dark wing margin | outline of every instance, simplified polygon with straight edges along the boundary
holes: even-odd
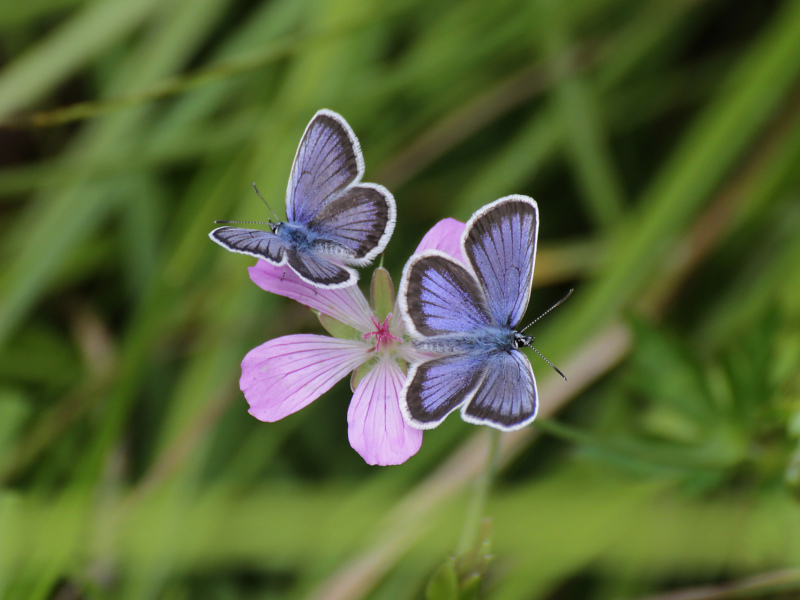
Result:
[[[474,276],[467,269],[445,254],[437,251],[427,251],[411,258],[405,265],[398,296],[404,318],[411,331],[425,337],[464,332],[471,332],[490,323],[483,294]]]
[[[323,256],[288,249],[286,252],[288,257],[287,262],[289,266],[300,278],[314,286],[326,289],[332,289],[345,287],[355,284],[358,280],[358,275],[355,270],[335,264]]]
[[[220,227],[210,232],[209,237],[216,243],[230,251],[266,260],[275,265],[283,265],[286,261],[286,247],[280,238],[270,232],[233,227]]]
[[[469,402],[464,404],[461,409],[462,419],[473,424],[490,426],[505,431],[512,431],[526,426],[535,419],[538,408],[538,394],[534,375],[530,363],[523,353],[517,350],[495,352],[486,358],[486,374],[476,391],[471,397]]]
[[[470,398],[484,374],[485,360],[483,356],[469,355],[453,355],[428,361],[412,366],[400,397],[401,409],[408,423],[419,429],[429,429],[437,426],[453,411]]]
[[[396,221],[396,209],[393,195],[385,188],[376,184],[363,183],[351,187],[342,192],[336,199],[326,204],[309,224],[310,229],[344,249],[346,253],[341,257],[345,262],[359,266],[366,265],[376,256],[385,249],[394,229]]]
[[[514,195],[499,199],[476,212],[467,224],[462,242],[464,254],[469,260],[484,290],[489,311],[496,324],[513,328],[522,320],[529,301],[534,268],[538,230],[538,208],[536,202],[528,196]]]
[[[348,186],[359,182],[364,173],[364,164],[359,143],[353,131],[341,115],[326,109],[317,112],[309,123],[300,142],[295,157],[287,188],[286,207],[288,221],[308,224],[326,204],[337,197],[340,191]]]

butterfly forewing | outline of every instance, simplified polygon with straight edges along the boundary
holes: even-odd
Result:
[[[335,198],[347,186],[358,182],[363,174],[364,165],[358,140],[346,121],[339,115],[331,111],[321,110],[316,114],[307,127],[297,150],[287,189],[286,208],[288,221],[307,224],[312,221],[324,206]]]
[[[416,427],[424,429],[435,427],[451,412],[460,406],[476,387],[484,373],[482,357],[471,355],[453,355],[424,362],[411,369],[404,391],[401,395],[401,406],[409,421]]]
[[[524,426],[531,422],[536,416],[538,400],[535,380],[529,360],[519,350],[512,350],[508,352],[497,352],[488,356],[482,366],[485,376],[476,391],[462,407],[462,419],[475,424],[491,425],[504,430],[513,430]]]
[[[463,248],[480,282],[485,295],[489,311],[495,323],[514,328],[523,317],[528,305],[533,275],[538,229],[538,207],[533,199],[523,196],[509,196],[493,203],[475,214],[467,225]]]
[[[469,332],[490,325],[490,318],[486,310],[483,294],[475,278],[469,271],[454,260],[441,253],[430,251],[411,259],[405,270],[400,298],[404,305],[404,312],[416,332],[425,337],[462,332]]]
[[[338,245],[346,251],[348,259],[356,265],[360,261],[368,261],[384,250],[393,231],[396,219],[394,200],[390,193],[381,186],[373,184],[359,184],[345,190],[334,200],[325,205],[309,224],[309,228],[324,239]]]
[[[210,233],[210,238],[230,251],[264,259],[273,264],[279,265],[284,263],[286,248],[282,240],[271,232],[233,227],[221,227],[214,230]]]

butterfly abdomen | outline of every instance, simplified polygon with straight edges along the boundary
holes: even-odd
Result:
[[[441,354],[452,354],[450,353],[485,355],[500,351],[509,351],[514,348],[515,332],[509,328],[492,327],[478,330],[467,333],[433,336],[415,342],[415,347],[421,350]]]

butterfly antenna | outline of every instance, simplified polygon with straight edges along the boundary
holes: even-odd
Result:
[[[276,221],[280,222],[280,219],[274,211],[261,194],[258,189],[255,183],[255,182],[252,183],[253,187],[255,191],[255,192],[258,196],[264,203],[273,215],[275,217]]]
[[[215,220],[214,223],[217,224],[253,224],[266,225],[270,225],[270,223],[262,222],[239,221],[223,220]]]
[[[560,305],[570,297],[574,290],[575,289],[570,289],[568,293],[561,299],[555,304],[548,309],[533,321],[527,325],[527,326],[520,330],[519,329],[520,333],[525,331],[554,309]]]
[[[567,381],[567,377],[554,365],[535,348],[531,346],[528,346],[535,352],[550,366],[566,381]]]

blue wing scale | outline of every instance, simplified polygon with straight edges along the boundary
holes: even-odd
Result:
[[[396,211],[392,195],[384,187],[374,184],[360,184],[346,189],[334,200],[325,205],[309,224],[309,228],[321,238],[341,248],[343,260],[354,265],[366,264],[375,256],[384,250],[393,231],[396,220]]]
[[[467,225],[463,242],[464,253],[468,258],[485,294],[489,310],[496,324],[514,328],[522,320],[528,304],[533,276],[538,229],[538,208],[534,200],[524,196],[510,196],[490,204],[472,217]]]
[[[443,421],[447,415],[458,408],[476,387],[484,373],[483,364],[484,360],[480,357],[468,355],[454,355],[428,361],[415,366],[410,370],[405,387],[401,395],[401,409],[411,424],[419,428],[426,429],[435,427]]]
[[[303,279],[311,284],[330,289],[349,286],[357,282],[358,276],[355,270],[334,263],[323,257],[310,253],[287,250],[288,257],[287,264]]]
[[[529,361],[520,351],[513,349],[511,351],[494,353],[487,357],[484,366],[486,375],[476,391],[467,402],[462,404],[461,414],[465,421],[481,425],[491,425],[507,431],[521,428],[533,421],[536,415],[538,406],[538,395],[535,379]]]
[[[490,325],[490,317],[485,306],[485,299],[473,275],[463,266],[445,254],[433,251],[429,251],[417,257],[412,257],[404,270],[403,285],[399,297],[412,330],[422,337],[431,337],[462,332],[468,332]]]
[[[216,243],[233,252],[247,255],[266,260],[272,264],[277,265],[286,264],[286,247],[283,241],[273,233],[265,231],[232,227],[220,227],[210,232],[209,237]]]
[[[287,217],[290,222],[309,224],[327,204],[336,199],[345,188],[359,182],[364,172],[364,164],[359,143],[351,128],[341,116],[331,111],[321,109],[312,119],[306,129],[297,150],[288,184],[286,202]]]

